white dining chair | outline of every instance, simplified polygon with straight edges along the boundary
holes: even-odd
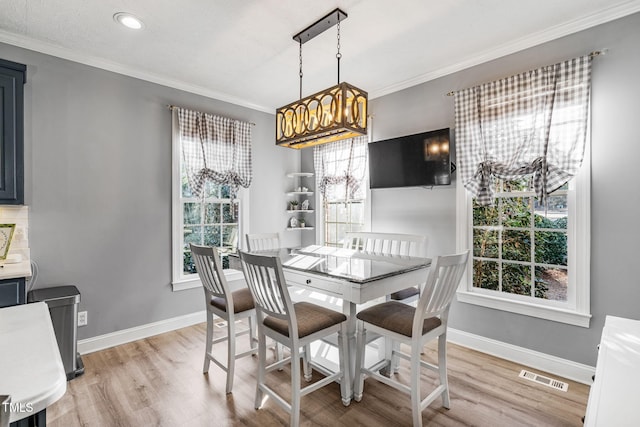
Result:
[[[459,254],[437,257],[430,268],[425,286],[416,307],[396,301],[387,301],[361,311],[357,314],[357,348],[354,391],[354,399],[358,401],[362,400],[365,375],[371,377],[411,396],[411,404],[414,426],[422,426],[422,411],[438,397],[442,397],[443,406],[449,409],[450,403],[446,361],[446,338],[449,309],[467,264],[469,251]],[[387,353],[385,359],[368,367],[364,367],[367,335],[370,331],[410,347],[410,354],[402,352],[398,345],[386,349]],[[410,361],[409,386],[383,375],[378,371],[391,364],[394,356]],[[421,366],[438,372],[440,384],[422,400],[420,391],[421,379],[420,370]],[[426,343],[438,338],[438,365],[421,360],[421,350]]]
[[[374,254],[378,255],[393,256],[413,256],[426,257],[428,243],[428,239],[426,236],[410,234],[370,232],[347,232],[343,241],[343,248]],[[419,294],[419,290],[417,286],[412,286],[405,289],[393,293],[389,295],[389,299],[396,300],[403,300],[407,301]]]
[[[221,247],[218,248],[218,252],[227,254],[236,252],[238,245],[238,228],[234,226],[223,241]]]
[[[268,396],[290,413],[290,426],[299,426],[301,397],[335,381],[339,381],[343,405],[349,405],[351,392],[347,342],[347,317],[342,313],[308,302],[292,303],[284,278],[280,258],[239,251],[244,273],[256,305],[258,332],[259,363],[255,402],[255,409],[262,407],[264,395]],[[310,343],[335,333],[338,335],[339,370],[305,387],[301,387],[300,358],[303,359],[303,370],[305,381],[311,381],[313,363],[310,359]],[[290,362],[291,372],[291,395],[289,403],[265,382],[267,373],[282,366]],[[266,365],[266,340],[267,336],[290,349],[290,357],[275,362],[270,365]]]
[[[429,240],[426,236],[410,234],[374,232],[347,232],[343,241],[343,248],[376,255],[391,256],[411,256],[426,257]],[[393,300],[401,301],[405,303],[412,303],[419,298],[420,290],[420,285],[415,285],[392,293],[386,296],[386,301]],[[399,361],[396,356],[390,366],[390,371],[384,370],[387,374],[399,371]],[[369,338],[371,342],[376,339],[372,333]],[[390,340],[386,340],[385,346],[391,345]]]
[[[259,234],[246,234],[247,251],[252,252],[268,251],[278,249],[281,247],[279,235],[278,233],[261,233]],[[278,360],[283,360],[284,355],[282,346],[278,343],[275,343],[275,349]]]
[[[220,259],[216,248],[212,247],[190,244],[191,253],[204,290],[207,320],[207,330],[203,373],[208,373],[211,360],[226,372],[226,394],[232,392],[236,359],[257,353],[256,336],[254,328],[255,318],[254,302],[251,293],[247,287],[233,292],[230,289],[225,277]],[[226,320],[227,332],[225,336],[213,340],[214,322],[214,315]],[[214,356],[214,344],[227,341],[227,360],[225,365]],[[249,334],[249,350],[236,354],[236,337],[245,334]],[[249,328],[240,332],[236,330],[236,320],[248,318]]]
[[[251,252],[270,250],[279,249],[281,246],[279,237],[279,233],[264,233],[260,234],[247,234],[246,236],[247,250]]]

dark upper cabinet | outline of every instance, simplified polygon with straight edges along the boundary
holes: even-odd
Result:
[[[24,85],[26,81],[26,65],[0,59],[0,187],[0,204],[13,204],[17,205],[24,204],[24,143],[23,139],[24,131]]]

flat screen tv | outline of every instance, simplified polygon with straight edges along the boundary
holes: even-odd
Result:
[[[451,183],[450,143],[450,128],[438,130],[384,140],[368,144],[370,189],[387,188],[447,185]]]

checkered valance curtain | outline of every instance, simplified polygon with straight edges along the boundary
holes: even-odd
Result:
[[[209,180],[215,183],[228,185],[231,189],[233,198],[240,186],[247,188],[251,184],[252,178],[251,151],[251,124],[249,123],[186,109],[178,108],[179,133],[181,142],[183,161],[192,194],[198,197],[202,195],[205,183]]]
[[[532,175],[536,194],[543,202],[547,195],[562,186],[576,174],[583,160],[588,121],[590,86],[591,56],[585,56],[463,90],[455,93],[456,147],[460,178],[465,187],[475,196],[480,205],[493,204],[493,178],[512,180]]]
[[[314,165],[316,177],[316,182],[323,197],[327,196],[327,190],[330,185],[345,185],[345,200],[359,198],[359,191],[363,190],[362,185],[366,177],[367,169],[368,152],[367,148],[368,138],[365,136],[338,141],[314,147]]]

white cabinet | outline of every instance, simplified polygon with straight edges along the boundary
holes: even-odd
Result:
[[[286,211],[289,215],[287,222],[287,230],[295,231],[300,230],[314,230],[313,224],[314,216],[309,214],[314,214],[313,203],[313,191],[310,191],[312,185],[312,181],[313,173],[299,172],[294,173],[288,173],[286,177],[291,178],[291,191],[286,193],[287,199]]]
[[[610,316],[607,316],[605,322],[599,347],[598,357],[594,382],[590,391],[584,426],[640,426],[640,412],[637,406],[640,401],[639,385],[640,379],[640,321]]]

